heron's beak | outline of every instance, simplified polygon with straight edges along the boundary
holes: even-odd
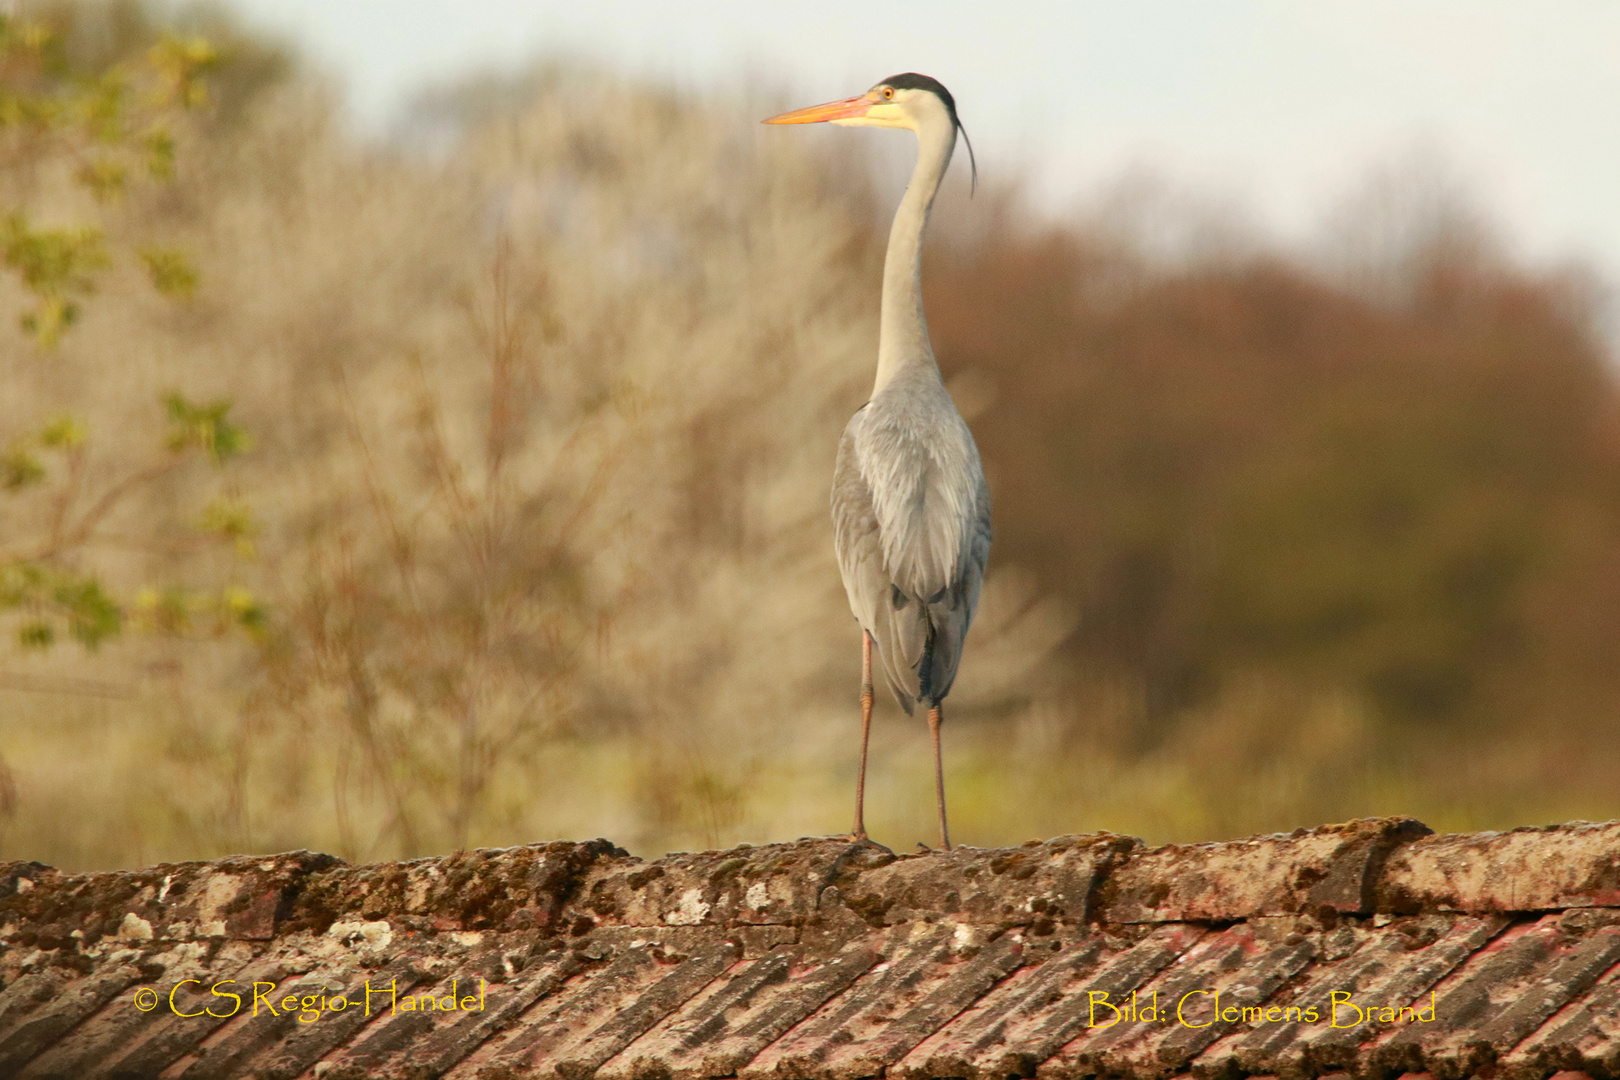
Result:
[[[781,114],[761,121],[766,124],[796,124],[815,123],[864,117],[876,101],[871,95],[863,95],[859,97],[826,103]]]

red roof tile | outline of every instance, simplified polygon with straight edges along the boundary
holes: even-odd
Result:
[[[539,845],[356,868],[310,852],[71,876],[31,863],[0,864],[0,1078],[260,1077],[677,1080],[713,1077],[1101,1077],[1210,1080],[1339,1076],[1342,1080],[1620,1078],[1620,823],[1436,837],[1411,820],[1381,819],[1228,843],[1150,848],[1121,836],[1067,837],[1015,849],[901,856],[826,839],[637,861],[606,842]]]

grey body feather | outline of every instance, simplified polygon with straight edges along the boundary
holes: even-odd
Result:
[[[848,422],[839,447],[832,494],[835,545],[849,602],[861,626],[870,634],[884,678],[908,715],[920,703],[930,707],[942,700],[951,689],[982,584],[991,540],[990,501],[976,445],[932,363],[905,366]]]

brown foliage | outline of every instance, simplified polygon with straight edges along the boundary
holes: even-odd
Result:
[[[1081,615],[1066,650],[1077,668],[1101,668],[1140,685],[1142,706],[1131,722],[1145,745],[1178,731],[1177,717],[1258,669],[1359,695],[1399,729],[1445,724],[1453,734],[1511,731],[1558,698],[1557,738],[1614,707],[1620,656],[1608,571],[1620,554],[1618,392],[1595,328],[1594,310],[1578,278],[1521,270],[1486,248],[1447,244],[1444,233],[1399,256],[1411,267],[1404,295],[1370,299],[1301,264],[1267,255],[1158,267],[1079,229],[1048,226],[949,249],[931,267],[929,305],[938,347],[948,367],[994,382],[995,402],[974,424],[995,479],[998,557],[1032,568],[1044,589],[1072,599]],[[1575,669],[1585,689],[1570,699]]]

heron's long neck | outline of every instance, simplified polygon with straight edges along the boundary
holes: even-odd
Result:
[[[919,152],[915,170],[893,221],[885,262],[882,294],[878,364],[873,396],[880,392],[897,373],[909,365],[924,364],[937,371],[924,314],[921,287],[921,258],[922,238],[935,195],[950,160],[956,138],[953,125],[931,125],[918,131]]]

